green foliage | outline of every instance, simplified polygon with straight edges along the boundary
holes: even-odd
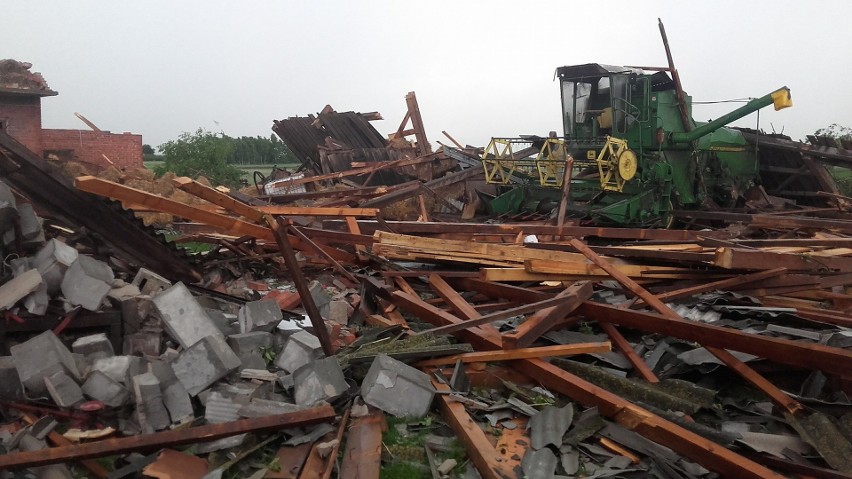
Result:
[[[179,176],[188,176],[194,178],[202,175],[206,177],[214,184],[219,184],[229,186],[235,186],[239,184],[241,173],[239,169],[227,163],[227,160],[232,153],[234,148],[233,142],[226,137],[217,135],[201,128],[194,133],[183,132],[178,139],[161,144],[159,148],[163,155],[164,163],[155,168],[155,175],[160,176],[170,171]]]
[[[142,147],[142,151],[143,155],[155,155],[156,153],[154,149],[151,145],[147,144],[143,144]]]
[[[272,135],[269,139],[260,136],[254,137],[243,136],[238,138],[224,137],[233,144],[233,150],[227,159],[227,163],[244,165],[249,164],[291,164],[298,163],[297,159],[282,141],[278,140],[276,136]]]
[[[843,139],[847,140],[852,141],[852,128],[845,126],[840,125],[833,123],[827,127],[818,129],[814,134],[817,136],[824,136],[833,138],[838,139]]]

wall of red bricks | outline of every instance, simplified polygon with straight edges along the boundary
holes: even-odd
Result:
[[[74,160],[105,166],[113,166],[120,169],[138,168],[143,166],[142,141],[142,136],[130,133],[114,134],[107,131],[100,132],[84,130],[44,129],[42,133],[42,147],[44,152],[67,150],[73,150]],[[112,161],[112,165],[105,159],[104,155]]]
[[[0,119],[5,125],[5,132],[33,151],[41,155],[42,145],[41,109],[40,97],[34,96],[12,95],[0,95]]]

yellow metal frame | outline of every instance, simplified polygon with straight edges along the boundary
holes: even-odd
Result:
[[[628,141],[608,136],[606,142],[596,159],[600,178],[601,189],[607,191],[614,191],[621,192],[626,182],[633,178],[623,178],[619,171],[619,159],[623,155],[633,153],[628,147],[627,142]]]
[[[564,170],[569,156],[566,150],[564,140],[555,138],[547,138],[533,160],[529,157],[514,159],[515,149],[522,144],[530,145],[529,142],[504,138],[492,138],[482,156],[482,161],[486,182],[492,184],[508,184],[512,175],[517,171],[531,177],[537,177],[540,185],[547,187],[561,187],[564,175]]]

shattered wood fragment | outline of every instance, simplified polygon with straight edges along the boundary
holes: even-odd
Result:
[[[354,418],[349,428],[339,476],[340,479],[378,479],[380,475],[382,448],[382,433],[388,429],[385,417],[381,410],[374,408],[369,408],[369,413],[365,416]]]
[[[552,328],[566,316],[572,312],[584,301],[588,300],[593,294],[592,283],[585,281],[575,283],[559,293],[557,297],[566,298],[570,301],[563,304],[540,309],[533,315],[528,318],[511,333],[504,334],[502,338],[503,347],[507,349],[516,349],[528,346]]]
[[[280,469],[276,471],[268,470],[264,477],[266,479],[297,479],[312,447],[310,443],[306,443],[295,446],[284,446],[280,447],[275,456]]]
[[[442,415],[464,446],[480,474],[486,479],[510,479],[518,476],[508,462],[504,461],[484,433],[467,412],[464,405],[453,400],[447,394],[439,394],[438,399],[440,403]],[[448,386],[433,380],[432,383],[437,391],[445,393],[450,391]]]
[[[95,442],[51,448],[44,450],[13,453],[0,456],[0,469],[7,468],[33,467],[75,460],[81,460],[145,450],[211,441],[222,438],[250,432],[261,432],[279,430],[285,428],[302,426],[329,421],[335,417],[335,413],[329,404],[291,413],[240,420],[227,423],[215,424],[105,440]]]
[[[487,351],[467,353],[419,361],[415,366],[422,367],[451,365],[458,361],[468,363],[502,361],[508,361],[520,359],[533,358],[555,357],[608,352],[611,351],[611,345],[609,342],[583,343],[516,349],[505,351]]]

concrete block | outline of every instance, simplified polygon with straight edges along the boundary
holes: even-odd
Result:
[[[15,366],[12,356],[2,356],[0,359],[0,400],[9,401],[16,401],[24,398],[23,389],[18,372]]]
[[[0,310],[10,309],[19,301],[38,289],[43,284],[43,280],[37,269],[31,269],[15,277],[0,286]]]
[[[190,396],[182,383],[178,380],[170,363],[163,361],[154,361],[150,364],[152,373],[156,376],[160,383],[160,387],[164,404],[166,407],[173,423],[182,423],[194,418],[194,412]]]
[[[278,354],[274,365],[288,372],[293,372],[313,360],[323,357],[322,347],[317,337],[305,331],[298,331],[290,336],[282,349]]]
[[[213,392],[207,399],[205,406],[205,420],[211,424],[224,423],[238,420],[240,417],[238,413],[242,406],[231,399],[217,392]]]
[[[217,381],[241,366],[241,362],[221,336],[211,335],[200,340],[182,352],[172,365],[178,379],[193,397]]]
[[[144,367],[142,358],[135,356],[126,356],[114,356],[95,360],[91,368],[92,371],[99,371],[105,374],[113,380],[131,387],[130,378],[144,372]]]
[[[165,278],[151,271],[144,268],[141,268],[135,276],[131,284],[137,287],[143,295],[153,296],[171,287],[172,283]]]
[[[72,354],[61,342],[52,331],[48,330],[23,343],[11,347],[10,351],[21,381],[27,390],[39,395],[46,392],[44,378],[57,372],[64,371],[76,379],[80,379],[81,375]]]
[[[106,406],[117,408],[126,404],[129,398],[129,392],[127,388],[100,371],[92,371],[87,378],[82,387],[82,392],[89,398],[103,402]]]
[[[204,338],[210,336],[214,336],[224,341],[224,335],[211,320],[205,311],[183,283],[178,283],[168,289],[163,291],[153,298],[154,305],[169,335],[179,342],[183,348],[188,348]]]
[[[235,334],[240,334],[240,327],[237,316],[236,314],[230,314],[218,309],[205,308],[205,311],[210,319],[215,325],[226,337]]]
[[[41,219],[37,216],[31,203],[23,203],[17,207],[21,232],[21,246],[25,248],[43,243],[45,240]],[[14,246],[16,240],[14,228],[6,231],[3,237],[3,242],[7,247]]]
[[[14,221],[18,216],[16,201],[14,195],[8,185],[4,182],[0,181],[0,231],[5,232],[14,228]]]
[[[132,380],[134,397],[136,405],[136,417],[143,431],[147,433],[165,429],[170,425],[170,418],[162,399],[160,384],[155,375],[151,373],[145,373],[139,375],[133,376]]]
[[[76,249],[54,238],[47,242],[43,248],[38,251],[32,261],[33,265],[43,277],[48,289],[48,293],[52,296],[58,293],[66,271],[78,258],[78,253]]]
[[[254,331],[272,331],[283,318],[283,314],[275,302],[269,301],[254,301],[245,303],[241,308],[238,315],[241,333],[246,333]]]
[[[59,371],[49,376],[44,377],[44,382],[49,395],[58,406],[66,408],[70,407],[84,400],[83,393],[79,385],[64,371]]]
[[[159,356],[162,351],[162,330],[158,329],[154,330],[144,330],[131,334],[124,335],[122,350],[123,354],[128,355]]]
[[[60,286],[62,294],[72,305],[79,305],[90,311],[98,311],[107,295],[111,289],[114,276],[112,269],[105,263],[86,255],[78,255],[77,260],[72,263],[67,270]]]
[[[249,332],[249,333],[230,335],[227,340],[228,344],[234,352],[240,359],[242,365],[240,369],[266,369],[267,365],[263,355],[264,350],[272,348],[273,338],[271,333],[260,331]]]
[[[107,296],[112,300],[120,303],[120,302],[134,298],[141,295],[139,288],[131,284],[116,285],[117,279],[112,284]]]
[[[354,308],[345,300],[333,300],[328,304],[329,310],[328,314],[326,318],[339,324],[343,325],[347,325],[351,316],[354,312]]]
[[[83,354],[90,363],[94,363],[95,360],[108,357],[115,356],[114,351],[111,343],[104,333],[100,333],[79,338],[72,343],[72,352],[79,354]]]
[[[25,297],[23,304],[24,308],[31,314],[40,316],[45,314],[49,305],[50,299],[50,295],[48,294],[47,285],[43,282],[35,291]]]
[[[327,317],[329,310],[329,304],[332,300],[332,296],[328,293],[323,285],[318,281],[314,280],[309,283],[309,291],[314,301],[322,316]]]
[[[385,354],[379,354],[374,360],[361,386],[361,395],[366,403],[398,417],[422,417],[427,414],[431,406],[435,392],[428,375]]]
[[[310,362],[294,372],[295,392],[294,397],[297,404],[301,406],[310,406],[324,400],[329,401],[344,393],[349,388],[336,357],[329,357]]]

